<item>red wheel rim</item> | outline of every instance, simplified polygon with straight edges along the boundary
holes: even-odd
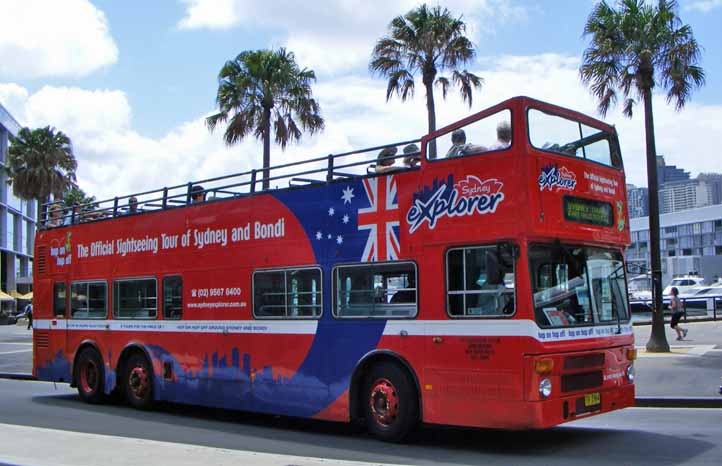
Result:
[[[80,382],[82,390],[86,393],[93,393],[97,388],[99,380],[99,371],[95,362],[89,359],[81,362],[80,373]]]
[[[144,398],[149,388],[149,378],[146,369],[141,365],[137,365],[129,372],[128,384],[133,395],[138,398]]]
[[[392,383],[386,379],[378,379],[372,386],[369,398],[369,405],[374,421],[379,424],[386,427],[390,426],[396,419],[398,415],[399,401],[396,390]]]

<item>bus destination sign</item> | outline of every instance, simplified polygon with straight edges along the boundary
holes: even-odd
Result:
[[[606,202],[570,196],[564,196],[563,200],[564,216],[566,220],[581,223],[610,227],[614,224],[613,211],[612,205]]]

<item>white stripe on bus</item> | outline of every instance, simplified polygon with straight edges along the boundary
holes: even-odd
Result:
[[[565,341],[633,334],[632,324],[598,326],[592,327],[576,327],[545,329],[540,328],[534,321],[526,319],[508,320],[388,320],[383,331],[384,336],[400,335],[404,332],[409,336],[518,336],[531,338],[540,341]],[[34,323],[34,328],[42,330],[61,330],[80,331],[84,330],[107,331],[137,331],[171,333],[185,332],[190,333],[249,334],[282,334],[313,335],[317,332],[318,321],[265,321],[253,320],[157,321],[37,319]]]

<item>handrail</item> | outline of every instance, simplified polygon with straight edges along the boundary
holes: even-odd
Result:
[[[257,188],[257,183],[263,180],[264,169],[254,169],[246,171],[214,177],[171,186],[124,195],[98,201],[54,209],[57,201],[41,204],[41,217],[40,228],[52,228],[91,221],[95,221],[174,208],[192,204],[194,195],[203,194],[204,200],[245,196],[269,191],[278,187],[265,190]],[[273,181],[288,180],[289,187],[307,186],[332,182],[336,179],[369,176],[364,169],[357,173],[352,173],[346,170],[375,163],[378,159],[377,151],[392,147],[401,148],[409,144],[420,143],[420,139],[412,139],[389,144],[375,146],[273,166],[268,168],[266,181],[269,185]],[[393,160],[402,159],[410,155],[419,155],[420,151],[413,154],[400,154],[387,158]],[[304,177],[326,172],[325,180]],[[137,199],[137,206],[131,206],[129,202],[131,198]],[[202,190],[194,191],[196,186],[201,186]],[[291,182],[302,182],[308,184],[300,185]],[[300,168],[296,170],[284,171],[294,167]],[[355,156],[361,156],[361,160],[354,160]],[[396,166],[400,169],[413,167]],[[205,199],[209,194],[212,199]]]

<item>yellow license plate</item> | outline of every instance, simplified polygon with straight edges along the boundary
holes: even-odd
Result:
[[[600,404],[601,400],[599,391],[594,393],[586,394],[584,397],[584,401],[585,407],[595,406],[596,405]]]

